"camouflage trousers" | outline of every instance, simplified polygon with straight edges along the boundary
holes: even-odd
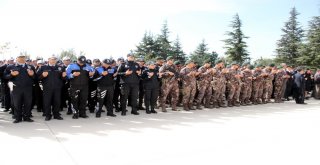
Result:
[[[184,84],[183,89],[183,96],[182,103],[185,104],[191,104],[193,103],[196,92],[196,84],[192,84],[192,83],[190,84]]]
[[[263,97],[262,98],[266,100],[270,100],[272,95],[273,86],[272,81],[268,81],[270,82],[266,82],[264,86],[263,93]]]
[[[242,101],[247,100],[251,98],[252,88],[252,82],[245,82],[247,83],[243,83],[241,86],[241,91],[240,100]]]
[[[282,94],[283,84],[281,83],[275,83],[274,89],[275,87],[274,92],[274,98],[277,99],[281,99],[282,98]]]
[[[198,85],[198,93],[197,100],[196,98],[197,103],[201,103],[203,99],[204,99],[206,103],[210,102],[210,99],[212,95],[212,88],[210,84],[211,83],[204,83],[198,82],[197,87]]]
[[[228,96],[228,101],[235,100],[235,101],[239,101],[240,90],[240,86],[241,84],[237,82],[228,82],[227,85],[228,91],[229,89],[228,93],[229,91]]]
[[[171,96],[171,104],[172,106],[176,106],[178,101],[179,91],[178,82],[174,82],[172,83],[168,83],[162,84],[161,89],[161,94],[162,94],[160,98],[160,102],[161,106],[164,106],[166,102],[166,101],[167,98],[170,92]]]
[[[253,88],[252,97],[254,100],[259,99],[261,98],[263,91],[263,82],[253,82]]]

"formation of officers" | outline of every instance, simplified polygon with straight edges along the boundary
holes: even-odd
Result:
[[[156,108],[164,112],[171,106],[172,111],[179,111],[178,106],[182,106],[185,111],[207,108],[215,108],[264,104],[273,102],[281,104],[288,77],[285,63],[280,68],[273,65],[267,66],[258,65],[254,67],[248,63],[241,66],[234,62],[227,68],[221,59],[214,64],[204,60],[204,66],[198,66],[191,60],[182,65],[170,56],[166,59],[159,58],[155,61],[146,62],[142,59],[135,60],[133,54],[128,54],[126,60],[122,58],[116,60],[108,59],[100,60],[96,58],[92,61],[83,56],[78,57],[77,61],[72,62],[68,56],[59,61],[55,56],[50,56],[46,62],[40,60],[32,62],[22,55],[14,59],[9,59],[0,67],[3,102],[4,109],[13,115],[14,123],[18,123],[22,121],[33,122],[31,109],[36,105],[38,112],[43,112],[46,122],[52,119],[63,120],[61,113],[63,108],[67,108],[67,115],[72,115],[72,119],[88,118],[87,109],[99,119],[104,111],[102,106],[106,106],[106,116],[116,117],[114,110],[124,116],[128,113],[127,106],[131,106],[131,114],[139,116],[139,110],[145,110],[146,114],[157,113]],[[299,88],[295,94],[296,101],[303,104],[303,91]],[[303,74],[303,69],[298,68],[296,72]],[[274,101],[270,101],[273,94]]]

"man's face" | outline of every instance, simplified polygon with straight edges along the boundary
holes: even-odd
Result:
[[[153,64],[152,64],[147,67],[150,69],[155,69],[155,65]]]
[[[128,56],[127,59],[129,61],[134,61],[134,57],[132,56]]]
[[[27,63],[26,62],[26,58],[24,57],[17,57],[16,61],[21,64]]]
[[[173,58],[172,60],[168,60],[167,62],[169,65],[173,65],[174,61]]]
[[[48,61],[49,64],[52,65],[56,65],[57,61],[58,60],[54,58],[50,58]]]
[[[140,62],[136,62],[138,63],[140,67],[143,66],[144,66],[145,62],[143,61],[138,61]]]
[[[93,63],[94,67],[97,67],[101,65],[100,61],[96,61]]]
[[[65,66],[68,66],[71,62],[71,60],[64,60],[63,62]]]
[[[81,66],[85,64],[86,63],[84,63],[81,61],[79,59],[77,63]]]
[[[103,67],[107,68],[111,65],[105,63],[101,64],[103,65]]]

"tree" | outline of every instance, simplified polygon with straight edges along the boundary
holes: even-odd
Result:
[[[281,39],[277,41],[276,57],[276,61],[279,62],[283,62],[291,64],[296,64],[297,60],[299,56],[299,48],[301,48],[302,44],[303,36],[304,36],[302,27],[301,27],[299,22],[297,21],[297,17],[299,14],[296,9],[295,7],[291,9],[290,14],[289,20],[285,23],[284,27],[281,29],[284,34],[281,35]]]
[[[167,21],[165,21],[163,25],[161,30],[161,34],[158,36],[155,42],[155,51],[159,57],[160,56],[163,57],[165,60],[168,56],[172,55],[172,49],[171,42],[169,40],[169,34],[170,32],[168,28]]]
[[[319,68],[320,64],[320,16],[316,16],[312,18],[312,19],[309,23],[309,28],[307,34],[307,39],[306,43],[301,46],[300,49],[299,54],[300,52],[300,57],[297,58],[297,63],[300,65],[305,65],[309,67],[318,68]]]
[[[259,65],[267,66],[271,64],[277,64],[275,60],[275,59],[270,58],[266,58],[260,57],[260,58],[254,61],[253,64],[254,65],[261,64]]]
[[[176,40],[174,41],[172,51],[174,59],[181,62],[183,65],[186,61],[186,55],[182,49],[182,48],[179,37],[177,36]]]
[[[77,56],[75,50],[73,49],[70,49],[66,50],[62,50],[59,56],[60,59],[63,59],[64,57],[68,57],[72,60],[70,61],[75,61],[77,60]],[[80,54],[80,55],[84,55],[85,53],[81,51]]]
[[[153,35],[152,36],[151,32],[145,32],[144,36],[138,46],[136,46],[136,51],[134,51],[136,56],[145,58],[145,60],[151,60],[156,58],[155,45],[155,43]]]
[[[196,49],[190,56],[190,60],[192,60],[199,64],[199,65],[203,65],[205,60],[210,60],[212,64],[214,64],[218,56],[218,54],[214,51],[211,53],[208,52],[209,49],[208,48],[206,43],[204,39],[203,39],[201,43],[200,43]]]
[[[230,27],[232,28],[232,31],[227,31],[226,34],[229,38],[225,40],[222,40],[225,42],[225,46],[226,52],[225,52],[228,61],[232,61],[241,64],[246,61],[250,60],[248,51],[246,50],[247,48],[247,43],[243,40],[249,38],[243,34],[241,27],[242,27],[242,23],[240,19],[238,14],[237,14],[232,18],[234,19],[231,23]]]

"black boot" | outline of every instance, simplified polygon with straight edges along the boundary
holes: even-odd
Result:
[[[146,107],[146,112],[147,114],[151,114],[151,112],[149,108],[150,107]]]
[[[189,104],[189,109],[192,110],[196,110],[192,103]]]
[[[157,113],[157,111],[155,111],[154,107],[151,107],[151,113]]]
[[[197,103],[196,109],[202,110],[201,105],[201,103]]]

